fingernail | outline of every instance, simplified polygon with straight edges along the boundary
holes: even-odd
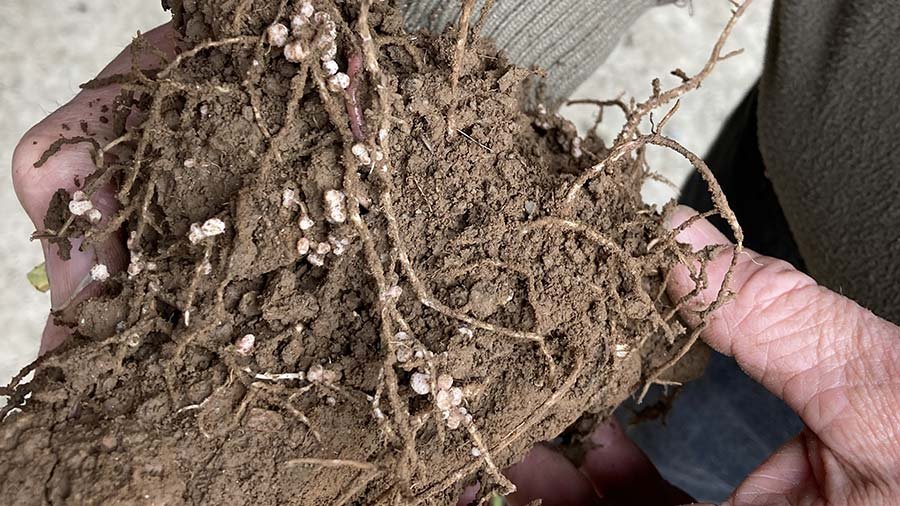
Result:
[[[620,440],[625,436],[618,422],[614,419],[609,419],[597,425],[590,435],[590,439],[593,444],[601,448],[607,446]]]

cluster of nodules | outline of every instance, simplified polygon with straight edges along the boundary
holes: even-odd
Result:
[[[316,223],[310,216],[306,204],[297,198],[297,190],[286,188],[283,194],[283,207],[290,209],[299,207],[301,211],[298,226],[305,235],[296,244],[297,252],[312,265],[323,266],[327,255],[342,256],[350,244],[350,238],[339,230],[329,234],[325,240],[319,241],[312,237],[313,229]],[[226,224],[222,219],[214,217],[201,222],[191,223],[187,236],[188,242],[192,245],[202,244],[225,233],[227,228]],[[326,220],[335,227],[345,223],[347,217],[345,193],[337,190],[328,190],[324,194]],[[130,261],[126,271],[130,279],[145,271],[155,271],[157,267],[156,263],[144,260],[143,255],[138,246],[136,231],[132,231],[127,242],[127,246],[130,253]],[[78,190],[73,195],[69,205],[70,212],[77,217],[85,217],[93,223],[100,222],[99,212],[84,193]],[[110,278],[109,272],[105,264],[97,264],[91,272],[91,280],[103,282]],[[200,274],[207,275],[211,273],[212,268],[208,259],[204,259],[200,267]]]
[[[68,209],[72,216],[72,219],[82,218],[88,221],[92,225],[96,225],[100,223],[103,218],[102,212],[96,208],[88,195],[83,191],[79,190],[72,193],[71,198],[68,204]],[[102,263],[96,263],[90,270],[87,278],[82,282],[82,286],[89,281],[104,282],[110,278],[110,273],[108,267]],[[156,268],[155,264],[150,263],[152,269]]]
[[[276,374],[260,373],[253,374],[248,367],[242,370],[253,375],[254,379],[268,381],[306,381],[312,384],[319,384],[334,388],[336,388],[342,377],[342,373],[338,370],[325,368],[322,364],[313,364],[306,371],[302,371],[291,373],[280,373]],[[246,334],[234,342],[235,352],[242,356],[251,356],[255,350],[256,338],[254,334]],[[329,405],[333,405],[337,402],[334,398],[329,396],[326,401]]]
[[[327,255],[342,256],[350,244],[350,238],[339,228],[329,233],[325,240],[318,240],[314,234],[315,221],[310,217],[306,203],[299,200],[297,191],[292,188],[284,188],[282,198],[282,206],[290,211],[299,206],[300,210],[300,218],[298,224],[304,236],[299,239],[296,245],[297,253],[311,264],[318,267],[324,266]],[[346,222],[347,216],[345,194],[338,190],[329,190],[324,193],[325,215],[327,221],[333,226],[339,226]]]
[[[405,332],[401,331],[396,333],[394,337],[396,358],[397,362],[415,368],[416,372],[410,376],[410,387],[417,394],[423,396],[433,394],[433,401],[449,429],[453,430],[471,423],[472,416],[463,405],[464,401],[464,393],[462,388],[453,386],[454,378],[448,374],[441,374],[434,378],[429,371],[435,370],[430,361],[434,358],[433,352],[421,348],[421,344],[414,340]],[[394,298],[399,297],[401,292],[399,287],[393,286],[382,298],[390,297]],[[424,369],[417,367],[416,363],[425,366]]]
[[[277,22],[268,27],[266,33],[266,40],[273,47],[283,48],[283,54],[288,61],[295,63],[302,63],[317,53],[321,63],[322,69],[328,77],[328,86],[331,91],[341,91],[350,86],[350,77],[345,73],[339,71],[339,66],[335,59],[338,51],[337,42],[337,26],[331,15],[324,11],[317,11],[311,2],[306,1],[302,3],[298,11],[290,17],[290,29],[285,23]]]
[[[357,143],[352,146],[351,151],[355,158],[356,158],[360,165],[373,167],[375,162],[382,162],[384,159],[384,154],[379,147],[374,149],[374,154],[370,154],[369,150],[364,143]],[[383,141],[387,134],[383,130],[379,132],[379,139]]]
[[[583,141],[574,125],[567,121],[562,123],[562,126],[557,133],[557,141],[562,146],[567,146],[573,158],[579,159],[584,155],[583,146]],[[549,113],[546,107],[543,103],[539,103],[536,109],[537,117],[534,121],[534,125],[541,129],[549,131],[553,127],[549,119]],[[561,116],[558,111],[553,114],[553,117],[560,120]]]
[[[133,278],[146,270],[151,272],[157,270],[157,263],[150,261],[145,261],[142,253],[137,246],[137,231],[132,231],[129,235],[127,245],[130,255],[130,261],[127,270],[128,278]],[[222,226],[224,232],[224,223]]]
[[[191,244],[197,244],[208,238],[220,235],[225,232],[225,224],[221,219],[215,218],[211,218],[202,223],[194,223],[190,226],[188,238]]]
[[[453,430],[472,423],[472,416],[463,405],[465,399],[463,389],[453,386],[454,380],[450,374],[441,374],[434,381],[434,391],[432,391],[432,376],[426,372],[416,372],[411,375],[410,385],[414,392],[420,395],[426,395],[433,394],[433,402],[440,412],[448,428]]]
[[[69,210],[73,216],[86,218],[91,224],[96,224],[100,222],[102,218],[102,214],[100,210],[95,207],[87,195],[82,191],[76,191],[72,194],[72,198],[68,206]]]

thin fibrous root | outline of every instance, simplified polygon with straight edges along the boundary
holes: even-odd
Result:
[[[384,414],[380,404],[381,395],[383,394],[383,388],[385,383],[383,366],[379,371],[379,373],[376,384],[376,389],[371,401],[372,409],[372,415],[376,422],[380,427],[387,438],[389,442],[396,442],[398,438],[390,422]]]
[[[331,468],[350,468],[368,471],[376,471],[380,468],[374,464],[355,460],[335,459],[301,458],[296,458],[284,462],[284,466],[291,467],[301,465],[308,465]]]
[[[509,479],[505,477],[494,462],[492,457],[490,451],[485,444],[475,424],[471,422],[465,426],[475,446],[480,453],[479,458],[483,461],[488,473],[502,489],[501,495],[508,495],[516,492],[516,485],[512,483]]]
[[[659,383],[659,378],[682,359],[698,341],[701,334],[708,324],[713,312],[728,302],[733,294],[730,288],[738,258],[743,252],[743,232],[721,189],[710,170],[703,160],[673,140],[655,134],[648,143],[664,146],[680,154],[693,164],[707,184],[716,211],[724,218],[731,228],[736,242],[733,248],[731,261],[714,301],[698,314],[699,321],[687,340],[678,353],[649,376],[639,397],[639,402],[644,399],[653,383]],[[691,276],[695,283],[694,289],[676,302],[674,310],[681,307],[686,301],[692,299],[706,287],[705,264],[700,267],[696,275],[692,272]],[[710,213],[694,215],[672,231],[668,239],[673,242],[679,233]],[[713,246],[712,249],[721,249],[723,246]],[[687,263],[689,270],[691,266]],[[744,5],[751,0],[747,0]]]
[[[449,318],[458,320],[480,330],[484,330],[516,339],[531,341],[537,343],[540,351],[547,360],[551,375],[555,373],[556,363],[546,344],[545,338],[537,333],[524,331],[519,331],[499,326],[471,317],[460,311],[452,309],[429,295],[427,290],[419,279],[409,260],[405,250],[400,250],[399,260],[421,304]],[[392,236],[396,235],[395,243],[399,241],[399,229],[394,218],[391,227],[393,213],[388,221]]]
[[[552,376],[555,372],[556,365],[555,360],[549,350],[544,336],[531,332],[523,331],[519,331],[491,324],[474,318],[455,310],[432,298],[428,297],[427,293],[419,293],[420,302],[424,305],[440,313],[449,318],[453,318],[461,321],[475,328],[498,334],[507,337],[535,342],[547,362]]]
[[[312,423],[305,413],[293,407],[292,403],[294,398],[306,392],[297,392],[288,397],[286,409],[299,420],[302,424],[306,426],[317,442],[321,443],[322,439],[320,433],[313,427]]]
[[[686,93],[699,87],[702,83],[712,72],[718,63],[736,55],[740,53],[733,51],[723,55],[723,49],[739,19],[744,15],[752,0],[742,0],[735,8],[728,22],[716,42],[709,58],[703,68],[692,77],[685,79],[686,75],[682,78],[682,83],[678,86],[663,92],[655,85],[653,95],[646,101],[636,105],[616,142],[618,144],[632,137],[636,132],[643,118],[653,111],[678,98]]]
[[[584,172],[572,183],[567,193],[564,203],[564,211],[568,212],[572,204],[584,185],[592,179],[598,176],[610,165],[618,162],[628,155],[633,151],[646,143],[646,142],[641,143],[636,139],[618,145],[600,162]]]
[[[235,8],[234,13],[235,13],[232,22],[232,33],[238,33],[244,23],[244,18],[246,14],[252,5],[254,0],[241,0],[240,4]]]
[[[740,243],[734,247],[731,260],[727,271],[713,303],[699,313],[699,322],[693,330],[688,339],[676,355],[660,367],[648,377],[638,399],[639,403],[643,401],[651,386],[655,383],[660,383],[660,377],[667,371],[676,365],[693,347],[699,339],[702,332],[708,325],[713,313],[725,304],[730,301],[732,294],[730,287],[737,261],[743,249]]]
[[[742,230],[734,213],[731,209],[724,194],[710,169],[702,159],[674,140],[657,133],[638,137],[621,145],[610,153],[605,160],[584,173],[574,182],[567,193],[566,202],[567,207],[572,203],[580,190],[587,182],[601,173],[608,164],[618,161],[632,151],[646,145],[655,145],[667,148],[679,154],[692,164],[709,186],[712,200],[716,209],[731,228],[737,243],[742,244],[744,239]]]
[[[299,381],[305,379],[305,373],[301,372],[291,373],[253,373],[249,368],[245,368],[244,371],[249,374],[255,379],[265,381],[275,382],[286,381]]]
[[[264,138],[268,140],[272,138],[261,111],[260,106],[262,95],[258,85],[260,79],[266,69],[265,63],[266,45],[267,36],[265,32],[260,35],[256,44],[255,55],[253,63],[247,77],[242,83],[249,97],[254,116],[255,121]],[[239,6],[235,15],[233,29],[234,34],[240,31],[242,6]],[[275,19],[281,19],[284,15],[288,0],[281,0],[277,14]],[[254,0],[244,0],[244,3],[249,4]],[[247,4],[244,8],[250,8]]]
[[[150,141],[150,136],[144,132],[139,141],[134,153],[134,160],[130,169],[130,172],[124,183],[121,184],[116,198],[121,202],[126,205],[131,203],[131,191],[138,178],[144,159],[144,152],[146,151]],[[144,126],[153,124],[160,120],[162,112],[162,105],[166,95],[164,92],[165,88],[162,84],[153,97]]]
[[[386,159],[375,171],[383,187],[381,193],[382,211],[388,221],[388,233],[395,248],[404,272],[422,304],[452,318],[463,321],[474,327],[517,338],[535,341],[547,359],[551,370],[551,374],[555,372],[555,363],[543,337],[536,334],[504,329],[475,319],[454,310],[431,298],[420,280],[411,263],[398,225],[391,195],[393,184],[390,174],[390,162]],[[378,83],[382,122],[388,118],[387,101],[384,95],[386,87],[383,83],[384,79],[377,62],[375,49],[367,24],[368,2],[364,0],[359,22],[359,27],[367,62],[367,67]],[[509,491],[514,491],[514,487],[499,471],[494,464],[474,425],[469,424],[470,433],[483,455],[489,471],[496,480]],[[461,34],[468,33],[468,16],[464,14],[465,19],[460,26]],[[379,136],[382,153],[389,153],[386,139]],[[474,4],[472,0],[467,1],[469,15]],[[461,46],[464,56],[465,44],[464,35]],[[455,76],[458,81],[459,68],[456,67]],[[436,423],[440,425],[440,420],[436,418]],[[452,87],[456,88],[456,80]],[[435,373],[431,371],[433,377]]]
[[[468,38],[469,26],[471,15],[475,5],[475,0],[464,0],[462,7],[457,29],[457,40],[454,55],[450,83],[451,81],[451,95],[455,96],[462,68],[465,55]]]
[[[533,425],[543,420],[548,411],[561,400],[573,387],[582,373],[584,365],[584,358],[578,357],[572,370],[561,385],[537,408],[527,417],[494,446],[493,451],[498,451],[507,447],[524,435]]]
[[[210,259],[212,251],[212,240],[206,246],[202,259],[198,261],[195,267],[193,276],[188,289],[185,305],[183,311],[183,320],[186,328],[190,326],[190,315],[194,300],[196,295],[200,280],[204,275],[204,270]]]
[[[97,140],[86,136],[77,136],[73,137],[61,138],[54,141],[42,155],[33,165],[36,168],[40,168],[49,161],[49,159],[59,152],[62,147],[66,145],[73,145],[83,143],[88,143],[92,145],[94,149],[98,150],[102,149]]]
[[[254,35],[242,35],[224,39],[209,41],[199,44],[193,48],[181,53],[165,68],[158,74],[158,78],[163,79],[167,78],[171,73],[179,67],[184,60],[192,58],[204,50],[231,45],[250,45],[258,42],[260,36]]]
[[[303,97],[309,72],[309,63],[303,63],[291,80],[290,93],[286,110],[282,119],[282,127],[276,136],[272,138],[265,152],[261,158],[260,167],[257,178],[257,185],[264,185],[269,182],[273,160],[281,162],[281,152],[284,148],[286,143],[291,137],[296,124],[296,120]]]
[[[407,339],[413,346],[413,348],[422,352],[423,357],[415,362],[421,362],[429,376],[429,386],[431,392],[438,392],[437,383],[438,372],[433,360],[433,354],[415,335],[413,331],[407,323],[394,304],[391,316],[398,324],[401,330],[407,334]],[[439,423],[435,423],[438,440],[443,443],[445,440],[445,432],[443,424]],[[441,411],[436,402],[432,402],[432,409],[436,420],[440,420]],[[412,362],[408,362],[403,366],[408,366]]]
[[[22,383],[25,378],[33,371],[49,359],[57,354],[64,347],[60,347],[40,356],[36,359],[22,368],[10,381],[7,385],[0,388],[0,396],[7,397],[7,404],[0,409],[0,422],[2,422],[11,411],[20,407],[25,402],[27,395],[31,392],[30,383]]]
[[[318,68],[312,68],[312,72],[319,94],[332,123],[338,130],[344,139],[344,188],[347,195],[347,205],[350,221],[356,229],[363,245],[364,256],[369,270],[375,281],[379,294],[385,293],[388,287],[382,266],[367,224],[363,221],[359,211],[360,205],[356,190],[358,183],[357,165],[352,153],[353,137],[348,125],[341,117],[340,110],[330,93]],[[394,368],[396,360],[396,351],[392,341],[393,335],[389,307],[393,303],[391,299],[383,300],[379,297],[376,302],[381,324],[380,334],[385,351],[384,372],[388,398],[394,418],[404,444],[404,449],[407,465],[400,466],[398,474],[401,482],[406,490],[410,490],[412,481],[411,469],[421,467],[416,451],[415,436],[410,426],[408,409],[398,395],[398,381]],[[360,30],[368,33],[367,17],[369,2],[363,1],[359,18]],[[367,66],[371,64],[378,70],[377,60],[367,54]],[[370,35],[367,45],[372,46]],[[365,48],[366,41],[363,35]]]
[[[389,155],[387,135],[380,135],[390,130],[389,98],[390,92],[386,76],[382,72],[377,57],[377,51],[368,22],[368,14],[371,2],[370,0],[363,0],[358,21],[358,29],[363,49],[366,69],[372,74],[378,97],[378,106],[380,110],[380,124],[377,139],[385,156]]]
[[[622,110],[626,119],[630,117],[631,111],[628,105],[623,101],[621,96],[617,98],[608,100],[584,99],[575,99],[567,101],[565,105],[582,105],[584,104],[597,106],[598,110],[597,116],[591,129],[591,131],[595,131],[603,121],[604,117],[604,112],[607,107],[616,107]]]
[[[583,369],[584,361],[580,356],[576,361],[575,366],[558,389],[551,394],[543,403],[524,419],[520,424],[501,440],[488,449],[493,454],[500,452],[521,438],[533,426],[543,420],[547,412],[555,405],[570,391],[577,381]],[[443,492],[477,470],[481,464],[480,460],[465,465],[448,475],[445,479],[429,485],[415,497],[415,504],[430,504],[431,498]]]
[[[686,267],[689,272],[689,277],[694,284],[694,288],[689,292],[685,294],[675,301],[669,309],[664,317],[668,322],[688,303],[708,287],[707,262],[701,262],[695,271],[693,264],[695,259],[689,258],[676,248],[671,250],[677,258],[678,262]],[[718,245],[705,248],[701,251],[703,255],[713,254],[715,250],[720,250],[728,246],[723,245]],[[670,236],[666,242],[675,240]]]
[[[374,480],[381,476],[382,472],[378,470],[372,471],[360,470],[360,471],[355,480],[353,486],[349,487],[334,503],[337,506],[343,506],[350,503]]]
[[[535,342],[546,359],[551,373],[555,373],[556,364],[543,336],[532,332],[513,330],[473,318],[459,311],[454,310],[435,299],[431,297],[412,265],[406,250],[394,209],[391,194],[393,186],[389,171],[389,162],[385,161],[375,172],[384,186],[381,195],[382,212],[387,220],[389,236],[395,247],[403,270],[418,299],[423,305],[440,313],[447,317],[461,321],[473,327],[502,335],[508,337]]]
[[[496,0],[486,0],[482,7],[480,12],[479,17],[473,30],[473,41],[477,41],[481,34],[486,23],[491,10]]]
[[[680,107],[681,101],[679,98],[675,103],[664,116],[657,126],[654,128],[652,133],[661,133],[666,125],[677,112]]]
[[[458,102],[458,94],[457,92],[460,76],[464,62],[468,38],[470,18],[475,5],[475,0],[464,0],[457,28],[457,40],[454,55],[450,79],[451,89],[451,102],[448,110],[447,119],[447,132],[449,137],[453,137],[459,131],[456,127],[456,110]]]

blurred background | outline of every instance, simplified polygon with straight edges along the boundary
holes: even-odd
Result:
[[[129,43],[137,30],[146,31],[168,20],[156,0],[3,0],[0,4],[0,91],[0,155],[3,167],[0,171],[0,326],[0,382],[4,385],[11,376],[36,356],[41,330],[49,310],[49,295],[37,292],[26,279],[26,273],[42,260],[40,244],[28,241],[34,227],[21,210],[11,184],[9,165],[16,143],[30,127],[77,94],[79,84],[89,80]],[[726,0],[695,0],[684,5],[660,7],[644,16],[628,33],[611,57],[572,97],[606,99],[624,94],[641,99],[648,97],[652,78],[659,76],[666,87],[678,81],[668,73],[678,66],[690,74],[704,64],[712,46],[729,16],[731,4]],[[760,75],[772,0],[756,0],[732,37],[729,48],[745,48],[745,54],[723,63],[698,91],[683,98],[681,109],[666,129],[668,134],[702,155],[714,139],[723,121]],[[649,158],[652,168],[679,185],[690,170],[680,158],[654,151]],[[563,112],[584,131],[592,125],[597,111],[590,106],[567,107]],[[646,201],[661,204],[675,196],[675,191],[661,183],[649,182],[644,193]],[[611,112],[601,133],[608,139],[617,133],[622,119]]]

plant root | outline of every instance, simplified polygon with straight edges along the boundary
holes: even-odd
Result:
[[[121,83],[130,108],[148,113],[146,122],[102,147],[87,136],[57,140],[38,162],[42,166],[66,144],[91,143],[98,171],[88,183],[88,193],[114,181],[123,208],[105,223],[84,233],[93,242],[110,236],[127,223],[132,232],[127,248],[139,254],[174,228],[159,211],[166,189],[166,174],[156,165],[150,131],[192,126],[192,113],[206,96],[238,95],[254,137],[257,127],[265,149],[252,154],[258,168],[244,188],[263,192],[284,183],[276,163],[289,163],[304,121],[317,122],[324,116],[304,117],[311,98],[335,130],[311,143],[297,164],[314,155],[319,145],[336,144],[334,172],[322,176],[345,195],[346,218],[329,222],[327,231],[356,241],[344,256],[362,265],[374,296],[359,307],[373,322],[373,343],[379,360],[360,383],[338,385],[314,381],[295,369],[301,359],[282,369],[250,358],[223,338],[224,348],[207,337],[229,320],[237,322],[228,333],[254,331],[255,320],[237,321],[232,286],[253,282],[236,273],[236,249],[208,239],[203,249],[179,244],[164,253],[184,261],[184,250],[190,255],[182,268],[193,273],[185,292],[155,295],[145,314],[129,314],[113,337],[104,336],[97,356],[113,356],[116,371],[123,372],[128,359],[155,330],[167,335],[167,360],[161,375],[175,414],[195,413],[198,432],[219,445],[209,464],[225,443],[200,418],[234,385],[231,416],[215,429],[233,431],[260,405],[291,414],[320,445],[330,426],[305,404],[311,391],[335,404],[332,394],[351,401],[358,410],[362,395],[367,426],[378,432],[378,447],[363,460],[319,451],[281,462],[282,467],[306,466],[347,470],[356,477],[335,503],[349,503],[365,492],[378,503],[430,503],[461,480],[481,471],[504,495],[516,489],[500,470],[511,447],[522,441],[569,396],[581,395],[575,386],[596,360],[568,350],[542,317],[536,295],[542,273],[506,263],[490,253],[447,263],[458,265],[449,274],[462,276],[484,266],[513,273],[527,283],[527,295],[516,302],[533,309],[535,322],[494,324],[430,283],[428,262],[413,256],[416,237],[404,236],[404,193],[395,201],[395,168],[390,133],[405,121],[393,91],[398,85],[380,67],[378,48],[391,43],[405,49],[420,70],[427,61],[418,47],[400,36],[373,36],[372,1],[361,0],[355,27],[348,26],[341,8],[328,1],[315,3],[321,12],[332,14],[334,30],[353,46],[345,49],[349,87],[336,89],[318,63],[320,47],[295,69],[279,119],[265,117],[265,35],[240,35],[202,42],[169,60],[160,55],[163,69],[147,73],[137,68],[107,84]],[[733,271],[743,247],[743,233],[719,185],[702,159],[661,132],[679,108],[679,97],[700,85],[717,64],[738,53],[724,53],[724,42],[752,0],[740,1],[705,65],[694,77],[675,70],[682,84],[666,91],[654,80],[651,97],[640,104],[622,100],[569,102],[597,105],[599,123],[606,107],[622,109],[627,121],[612,148],[594,156],[599,161],[559,189],[534,217],[530,210],[518,237],[548,229],[579,235],[606,253],[605,273],[627,289],[648,309],[648,325],[674,342],[680,323],[673,320],[691,299],[690,294],[671,304],[663,296],[668,277],[659,267],[674,256],[689,267],[695,294],[707,286],[706,265],[715,251],[687,252],[674,238],[698,217],[657,238],[639,238],[640,254],[617,243],[612,234],[648,220],[638,216],[602,234],[582,213],[583,188],[602,174],[639,168],[644,178],[653,178],[644,165],[645,147],[657,146],[677,152],[694,166],[708,184],[716,212],[728,222],[736,239],[730,267],[714,302],[696,314],[700,321],[674,356],[646,376],[641,400],[652,384],[673,384],[661,377],[694,346],[714,312],[730,300]],[[536,345],[542,359],[534,369],[555,388],[530,402],[531,413],[491,434],[491,420],[469,417],[455,434],[437,400],[439,372],[446,372],[439,341],[416,333],[420,322],[406,319],[419,311],[443,325],[462,323],[499,341]],[[498,156],[494,149],[454,125],[465,111],[457,109],[466,58],[474,50],[494,0],[486,1],[470,35],[475,0],[464,0],[458,23],[449,76],[451,99],[446,118],[446,138],[462,135],[461,145],[477,156]],[[197,84],[176,81],[182,66],[205,50],[236,51],[258,63],[236,81]],[[211,352],[219,364],[212,392],[201,400],[184,396],[179,372],[190,368],[188,347]],[[435,479],[425,464],[432,459],[421,442],[430,437],[444,443],[468,439],[474,459]],[[10,398],[0,417],[23,405],[31,389],[21,381],[34,367],[56,359],[50,353],[24,369],[0,394]],[[252,0],[240,0],[234,11],[230,32],[239,35],[259,11]],[[466,396],[475,391],[476,407],[490,397],[485,385],[501,376],[490,373],[464,386]],[[618,321],[611,321],[611,343],[595,357],[622,358],[615,346],[627,329]],[[230,210],[217,209],[212,216],[231,216],[234,236],[253,236],[251,225],[239,223],[233,204]],[[82,224],[69,215],[60,230],[43,232],[47,237],[70,238]],[[411,397],[408,386],[423,396],[408,377],[427,373],[430,398]],[[133,152],[130,164],[107,163],[106,155],[118,147]],[[638,130],[644,118],[673,103],[647,135]],[[626,298],[613,288],[607,299],[613,313],[625,314]],[[313,279],[321,273],[305,265],[289,272],[292,281]],[[130,287],[150,293],[158,279],[145,274]],[[582,284],[598,300],[609,288],[600,281]],[[415,359],[397,360],[400,342],[418,352]],[[282,218],[299,207],[305,217],[315,204],[277,208]],[[644,287],[649,277],[663,277],[660,290]],[[434,138],[415,132],[434,156]],[[327,278],[325,288],[338,293],[341,279]],[[172,101],[185,104],[180,117],[169,110]],[[371,157],[370,163],[360,163],[360,144]],[[281,0],[277,19],[284,17],[289,1]],[[323,231],[319,226],[303,236],[307,241]],[[491,356],[509,356],[506,344]],[[431,204],[419,182],[415,183],[425,202]]]

